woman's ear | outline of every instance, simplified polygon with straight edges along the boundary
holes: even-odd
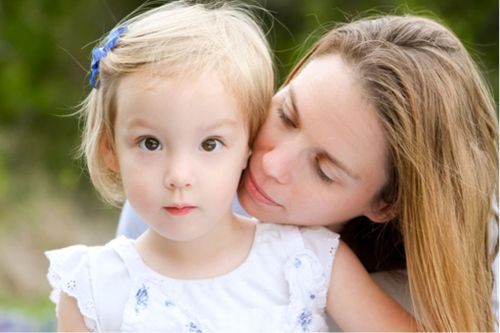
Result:
[[[100,148],[100,153],[107,168],[116,173],[119,173],[119,165],[115,150],[108,137],[109,136],[105,136],[101,141]]]
[[[364,215],[372,221],[378,223],[386,223],[390,221],[397,216],[397,210],[395,206],[386,202],[383,200],[379,200],[370,207],[370,208]]]

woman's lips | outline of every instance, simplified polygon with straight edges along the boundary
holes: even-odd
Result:
[[[247,177],[245,177],[245,188],[251,197],[255,200],[264,204],[272,206],[279,206],[279,204],[277,203],[266,194],[256,183],[250,170],[247,170]]]
[[[163,208],[172,215],[177,216],[181,216],[189,214],[195,207],[193,206],[168,206]]]

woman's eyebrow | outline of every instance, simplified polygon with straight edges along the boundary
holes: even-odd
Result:
[[[321,154],[324,160],[328,163],[330,163],[342,171],[350,177],[356,180],[359,180],[359,176],[343,163],[326,151]],[[290,113],[290,117],[299,128],[300,126],[300,113],[297,107],[297,101],[294,88],[293,87],[293,83],[290,83],[288,87],[288,94],[290,97],[292,107],[289,111]]]
[[[290,110],[289,110],[291,118],[297,127],[300,127],[301,123],[300,122],[300,113],[298,108],[297,107],[297,102],[294,88],[292,83],[290,83],[288,87],[288,93],[290,97],[291,105],[292,106]]]

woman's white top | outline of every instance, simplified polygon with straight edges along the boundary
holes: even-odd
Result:
[[[302,228],[291,226],[257,223],[255,237],[250,253],[242,264],[231,272],[218,277],[196,280],[185,280],[170,278],[154,271],[144,263],[136,249],[134,240],[120,237],[103,246],[90,247],[78,245],[46,252],[50,263],[48,278],[53,288],[50,298],[57,305],[61,291],[75,298],[88,328],[93,331],[165,331],[188,332],[225,331],[328,331],[325,311],[327,293],[333,261],[339,242],[338,235],[322,227]]]

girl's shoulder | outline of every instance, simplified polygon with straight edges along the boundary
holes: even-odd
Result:
[[[311,226],[307,227],[267,223],[258,223],[258,233],[262,242],[272,245],[275,248],[271,251],[266,251],[267,253],[271,252],[275,256],[280,256],[285,259],[286,263],[284,267],[286,271],[293,267],[298,266],[305,261],[312,267],[315,275],[321,275],[328,280],[331,274],[333,260],[339,247],[340,235],[322,226]]]
[[[323,263],[327,263],[331,264],[339,245],[340,235],[322,226],[298,226],[268,223],[258,223],[260,233],[267,236],[262,237],[271,241],[279,241],[289,254],[304,251],[311,251]]]
[[[100,330],[102,326],[97,320],[98,316],[102,318],[101,313],[110,311],[110,300],[112,300],[111,308],[120,309],[125,300],[120,298],[121,295],[126,295],[126,293],[119,293],[120,289],[126,290],[131,281],[120,249],[133,247],[133,240],[121,237],[101,246],[94,246],[76,245],[54,250],[46,251],[45,255],[49,261],[49,267],[47,277],[52,289],[50,296],[51,301],[55,303],[57,312],[61,291],[74,298],[89,329],[94,330]],[[108,295],[113,289],[113,296],[105,301],[107,310],[103,308],[101,300]],[[116,317],[110,312],[107,317]]]
[[[66,266],[77,266],[77,263],[88,259],[89,255],[102,257],[104,259],[112,253],[114,253],[116,248],[126,246],[133,246],[133,240],[122,237],[116,238],[104,245],[92,246],[80,245],[82,244],[68,246],[63,248],[50,250],[43,252],[49,261],[54,268],[70,268]]]
[[[67,279],[66,283],[62,286],[70,296],[76,288],[74,281],[78,274],[87,273],[95,273],[92,271],[108,271],[112,272],[115,266],[121,267],[124,266],[124,259],[122,253],[122,249],[133,248],[134,240],[119,237],[102,246],[96,246],[74,245],[63,248],[51,250],[44,252],[49,261],[49,266],[48,279],[51,284],[60,283],[65,276]],[[72,275],[73,279],[69,279]]]

